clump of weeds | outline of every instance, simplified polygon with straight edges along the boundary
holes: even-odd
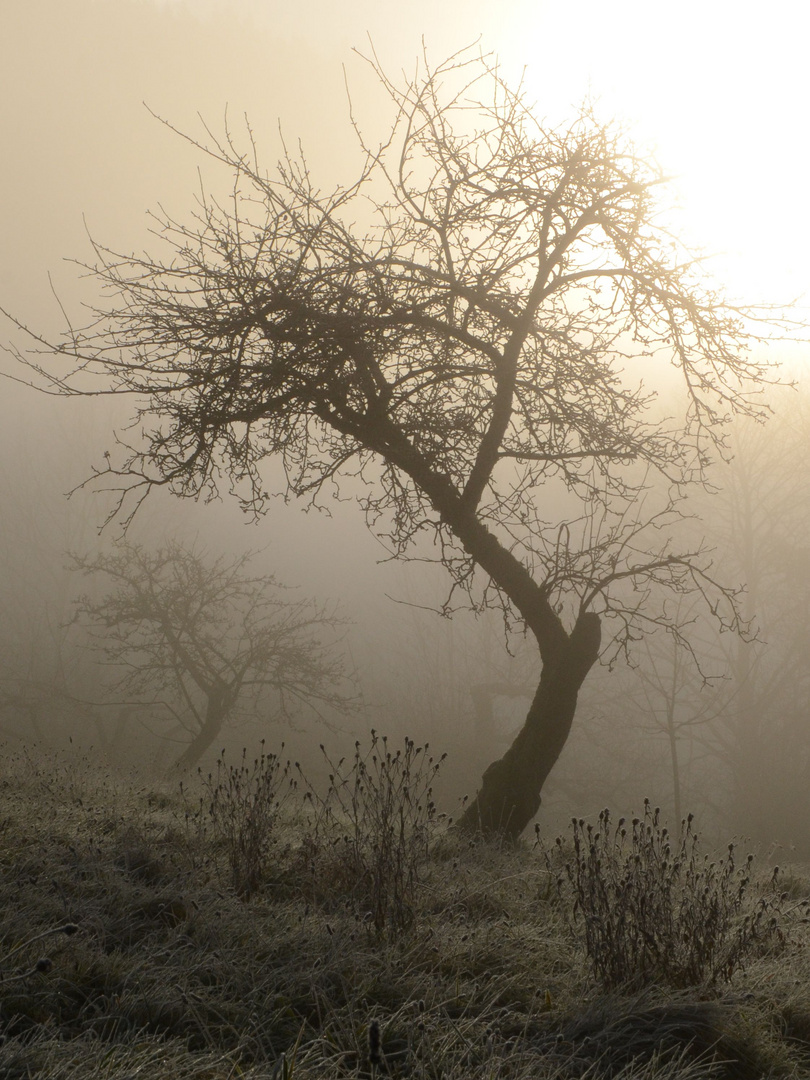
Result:
[[[776,887],[776,870],[771,895],[749,900],[753,854],[738,865],[734,843],[716,860],[699,852],[700,842],[690,814],[674,836],[660,821],[660,813],[645,800],[644,815],[628,821],[622,817],[614,824],[608,809],[601,811],[596,826],[574,817],[570,853],[560,837],[556,842],[563,871],[557,877],[557,890],[570,915],[570,922],[582,938],[595,975],[605,989],[650,985],[659,981],[676,988],[727,981],[759,950],[784,943]]]
[[[428,754],[428,745],[418,746],[407,737],[402,747],[392,751],[386,739],[372,730],[370,744],[364,748],[358,740],[353,758],[333,762],[321,746],[329,771],[326,793],[320,795],[309,785],[305,796],[311,807],[311,827],[306,846],[313,874],[338,894],[351,895],[362,909],[362,915],[380,933],[387,930],[395,935],[410,928],[415,920],[417,890],[428,858],[430,843],[442,819],[433,800],[433,785],[445,755],[436,760]]]
[[[244,749],[239,765],[227,764],[224,750],[217,760],[215,771],[205,775],[199,771],[203,791],[197,808],[192,816],[199,830],[225,852],[232,886],[239,897],[249,900],[269,878],[279,843],[280,826],[285,809],[297,790],[297,779],[292,775],[290,762],[283,763],[280,756],[265,751],[262,741],[260,755],[250,762]]]

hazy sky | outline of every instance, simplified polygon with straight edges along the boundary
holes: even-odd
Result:
[[[810,290],[810,215],[807,201],[809,80],[806,56],[810,9],[796,0],[751,4],[721,0],[682,0],[676,5],[644,0],[498,0],[402,0],[153,0],[0,0],[0,303],[41,328],[61,326],[47,274],[72,310],[80,291],[76,269],[62,260],[92,258],[85,229],[114,248],[135,250],[149,243],[147,211],[160,203],[180,218],[192,207],[200,157],[152,117],[143,103],[185,131],[201,134],[198,112],[219,131],[226,107],[233,121],[246,112],[271,165],[279,121],[288,140],[300,138],[325,187],[351,162],[352,135],[348,127],[343,65],[361,115],[373,124],[382,118],[380,98],[369,97],[369,72],[351,50],[368,48],[369,37],[388,71],[412,67],[423,40],[435,60],[479,38],[484,49],[496,52],[509,79],[524,75],[528,95],[550,121],[564,120],[572,107],[590,93],[603,116],[625,118],[679,177],[687,231],[710,250],[726,252],[717,268],[747,300],[778,300]],[[14,454],[26,459],[29,443],[44,451],[38,397],[29,394],[31,413],[21,408],[18,393],[0,382],[0,425]],[[68,403],[62,426],[55,424],[51,451],[63,454],[67,429],[82,425],[81,458],[92,457],[87,416]],[[76,480],[87,474],[88,460],[76,462]]]
[[[644,139],[656,142],[663,163],[680,174],[690,229],[711,250],[726,250],[731,256],[723,270],[737,292],[770,299],[809,290],[810,217],[806,200],[810,93],[806,55],[810,9],[796,0],[772,0],[768,3],[685,0],[675,5],[639,0],[580,0],[576,3],[542,0],[441,0],[343,0],[0,0],[0,233],[3,253],[0,293],[39,317],[47,303],[47,270],[69,279],[59,260],[88,255],[82,215],[93,234],[124,246],[142,243],[146,210],[161,201],[180,214],[189,205],[196,181],[194,156],[150,117],[142,102],[183,128],[197,130],[197,111],[216,128],[228,106],[231,118],[248,112],[261,144],[271,149],[278,120],[289,139],[301,134],[311,158],[322,168],[346,153],[348,142],[342,64],[361,99],[368,82],[350,49],[367,47],[369,35],[388,69],[411,67],[423,39],[436,59],[480,37],[483,48],[495,51],[512,78],[525,66],[527,91],[548,118],[563,119],[569,107],[590,93],[599,100],[601,113],[629,118]]]

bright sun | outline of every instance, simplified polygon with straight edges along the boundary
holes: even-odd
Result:
[[[717,253],[716,272],[741,299],[778,303],[804,295],[804,304],[810,303],[810,213],[807,208],[807,180],[810,162],[810,81],[807,77],[806,47],[810,34],[810,8],[790,0],[776,0],[764,6],[723,0],[687,0],[677,5],[652,4],[647,0],[625,0],[617,6],[593,0],[576,4],[576,20],[567,5],[540,5],[535,32],[544,39],[568,43],[548,62],[533,54],[526,73],[530,96],[556,110],[582,97],[582,85],[589,86],[600,115],[626,119],[643,140],[653,145],[662,164],[676,175],[688,233],[707,251]],[[514,57],[526,52],[526,37],[515,38]]]

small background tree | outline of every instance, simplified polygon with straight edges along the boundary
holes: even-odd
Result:
[[[810,808],[810,548],[810,472],[807,449],[810,432],[810,412],[805,392],[797,396],[785,391],[773,398],[777,421],[767,429],[743,421],[734,428],[732,461],[716,474],[720,490],[712,501],[712,532],[725,564],[746,584],[744,612],[757,626],[757,639],[745,641],[721,638],[716,642],[729,678],[717,686],[717,721],[709,732],[709,747],[725,769],[730,789],[729,827],[766,845],[776,842],[793,848],[795,857],[810,858],[806,823]]]
[[[174,764],[184,770],[194,766],[220,735],[225,725],[247,710],[266,710],[268,717],[287,719],[302,706],[319,711],[345,710],[352,700],[345,692],[346,672],[333,640],[341,620],[313,600],[290,600],[272,576],[253,576],[246,571],[250,556],[212,559],[171,542],[154,553],[135,545],[119,545],[115,551],[88,557],[73,556],[73,569],[109,585],[98,598],[83,596],[77,604],[76,620],[91,627],[97,646],[116,671],[115,690],[147,704],[160,703],[185,733],[188,744]]]

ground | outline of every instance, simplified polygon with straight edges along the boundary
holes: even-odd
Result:
[[[798,1077],[810,1075],[810,977],[802,903],[810,894],[810,879],[799,870],[782,874],[783,941],[759,943],[727,982],[672,988],[662,981],[605,990],[585,950],[581,926],[555,882],[565,854],[527,842],[508,848],[456,836],[441,820],[429,822],[429,846],[418,856],[409,848],[413,877],[399,877],[399,901],[374,918],[368,893],[381,886],[346,873],[347,840],[315,826],[317,814],[288,800],[261,855],[260,872],[245,878],[232,837],[210,814],[210,789],[151,783],[109,772],[93,762],[30,751],[5,755],[0,779],[0,1074],[7,1080],[30,1077],[177,1080],[398,1076],[474,1080],[479,1077],[678,1080]],[[752,901],[772,887],[765,872],[754,883]]]

